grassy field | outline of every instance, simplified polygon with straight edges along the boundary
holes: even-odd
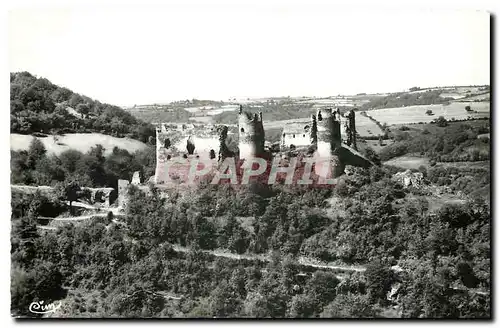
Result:
[[[384,165],[388,165],[400,167],[407,169],[418,169],[422,165],[428,168],[429,164],[429,160],[428,159],[424,157],[420,157],[412,156],[404,155],[406,156],[401,156],[390,160],[383,163]]]
[[[421,131],[426,130],[433,134],[438,134],[442,133],[442,128],[434,124],[430,124],[426,123],[422,124],[416,123],[418,124],[393,124],[390,130],[394,132],[403,126],[407,127],[409,129],[408,132],[416,132],[420,133]],[[450,125],[459,124],[466,124],[470,126],[475,128],[480,127],[486,127],[489,129],[490,125],[488,120],[473,120],[465,122],[451,122]]]
[[[146,149],[149,146],[139,141],[128,138],[118,138],[107,135],[95,133],[77,133],[75,134],[67,134],[62,136],[58,136],[58,141],[54,140],[53,136],[43,138],[39,138],[43,143],[46,148],[48,153],[60,154],[62,152],[69,149],[74,149],[85,153],[97,144],[101,144],[105,149],[105,155],[109,155],[115,146],[126,150],[132,153],[138,150]],[[11,134],[10,137],[11,145],[11,149],[16,151],[23,150],[27,150],[33,137],[29,135]]]
[[[418,122],[428,123],[441,116],[448,120],[454,119],[459,120],[463,120],[469,117],[476,118],[488,118],[490,115],[490,102],[476,102],[472,103],[458,102],[453,102],[448,105],[428,105],[388,108],[367,111],[366,113],[382,124],[386,123],[388,125],[420,123]],[[471,106],[471,109],[477,112],[469,113],[464,109],[467,105]],[[434,115],[427,115],[426,110],[431,110]]]
[[[477,95],[461,99],[461,101],[466,102],[483,101],[489,101],[491,98],[490,92],[488,92],[486,93]]]
[[[127,111],[135,117],[139,119],[149,123],[168,122],[183,123],[187,123],[192,115],[188,112],[183,109],[177,109],[173,110],[167,109],[156,109],[158,110],[150,109],[145,110],[141,109],[128,109]]]
[[[428,196],[427,199],[429,206],[429,212],[433,212],[438,210],[444,206],[447,205],[451,204],[455,204],[459,205],[465,203],[465,200],[461,199],[456,196],[447,194],[442,194],[444,195],[436,195]]]
[[[355,125],[356,123],[356,130],[360,137],[368,137],[375,136],[384,135],[384,132],[374,121],[367,117],[359,114],[358,112],[355,118],[356,120]]]
[[[306,123],[310,122],[310,118],[298,118],[296,119],[281,120],[273,121],[264,121],[263,125],[265,130],[270,129],[283,128],[285,125],[293,123]]]
[[[211,116],[199,116],[197,117],[190,117],[189,120],[190,121],[193,123],[209,124],[213,124],[213,121]]]

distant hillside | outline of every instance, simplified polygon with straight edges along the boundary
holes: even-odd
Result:
[[[446,106],[450,104],[465,103],[478,103],[490,101],[490,86],[444,86],[423,88],[415,87],[403,92],[370,94],[362,93],[355,95],[342,95],[322,97],[279,97],[239,100],[234,99],[227,102],[195,99],[174,102],[167,104],[135,105],[125,110],[137,118],[147,122],[155,123],[160,122],[173,122],[184,123],[189,122],[225,124],[235,124],[237,120],[237,105],[242,103],[246,111],[255,112],[262,111],[265,122],[308,118],[318,109],[326,107],[334,107],[339,108],[343,111],[350,109],[365,111],[376,109],[393,108],[406,108],[410,106],[424,106],[435,105]],[[368,128],[365,134],[371,135],[372,128]],[[480,104],[475,104],[471,107],[483,106]],[[462,105],[458,107],[464,107],[468,104]]]
[[[484,96],[477,99],[487,98],[489,101],[489,86],[458,86],[454,87],[446,87],[424,88],[413,87],[407,92],[402,92],[392,93],[382,97],[371,98],[369,102],[364,103],[361,107],[362,110],[412,106],[421,105],[446,104],[452,101],[472,101],[476,97],[482,95]]]
[[[80,133],[100,133],[118,137],[127,137],[145,142],[151,137],[154,143],[155,130],[153,126],[138,119],[126,111],[116,106],[105,104],[74,92],[64,87],[60,87],[43,78],[38,78],[27,72],[10,73],[10,103],[11,133],[28,134],[38,133],[51,134]]]
[[[166,104],[156,104],[136,105],[124,109],[129,113],[135,117],[146,122],[152,123],[163,122],[169,122],[186,123],[190,121],[190,118],[199,115],[197,112],[208,111],[216,108],[220,108],[226,105],[224,102],[220,101],[204,100],[193,99],[191,100],[187,100],[177,101]]]

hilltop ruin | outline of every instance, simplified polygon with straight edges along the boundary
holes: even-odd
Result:
[[[227,157],[232,157],[240,163],[256,157],[272,161],[272,158],[287,157],[286,153],[291,150],[298,150],[302,148],[312,157],[322,161],[322,165],[316,165],[313,173],[326,178],[334,178],[343,174],[345,165],[362,166],[366,167],[373,164],[356,151],[355,112],[351,110],[342,116],[339,109],[334,110],[331,108],[318,110],[308,123],[285,126],[282,134],[279,154],[273,154],[265,145],[265,134],[262,112],[252,114],[243,110],[240,104],[237,125],[237,133],[229,132],[228,126],[222,125],[174,124],[160,123],[156,130],[156,137],[157,157],[154,184],[160,185],[173,180],[183,181],[182,176],[187,175],[186,164],[196,160],[208,163],[214,168]],[[233,152],[228,149],[226,142],[228,134],[232,134],[238,138],[238,152]]]

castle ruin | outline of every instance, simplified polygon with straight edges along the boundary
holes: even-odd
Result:
[[[230,132],[227,125],[177,124],[160,123],[156,129],[156,170],[153,184],[162,185],[169,181],[175,181],[184,182],[182,176],[187,176],[185,163],[189,163],[194,160],[212,163],[214,168],[227,157],[234,157],[238,162],[243,162],[255,157],[270,159],[270,152],[265,146],[265,135],[262,112],[253,114],[243,111],[241,104],[238,111],[237,132]],[[314,173],[325,178],[335,178],[344,173],[345,164],[368,166],[372,164],[356,151],[355,115],[353,109],[342,116],[339,109],[326,108],[318,110],[311,118],[309,122],[286,125],[282,133],[280,145],[280,153],[292,150],[299,150],[304,147],[309,155],[321,163],[314,166]],[[228,149],[226,141],[229,134],[234,134],[238,139],[238,151],[233,152]],[[350,158],[358,158],[352,164]],[[345,153],[351,154],[346,158]]]
[[[215,172],[219,164],[223,162],[226,158],[231,157],[240,165],[253,158],[261,158],[269,162],[276,158],[281,163],[283,159],[286,167],[290,157],[299,155],[312,158],[314,163],[312,172],[321,179],[334,179],[343,174],[347,165],[353,166],[368,167],[374,164],[358,152],[356,142],[355,113],[352,109],[342,117],[339,109],[328,108],[319,110],[306,122],[287,124],[283,129],[281,136],[279,153],[273,155],[266,146],[262,112],[253,114],[243,111],[241,104],[238,113],[237,132],[230,131],[228,125],[176,124],[160,123],[156,129],[156,165],[155,176],[146,181],[160,187],[167,186],[170,181],[180,185],[184,184],[189,174],[190,163],[197,161],[203,165],[210,164],[212,170],[207,172]],[[125,209],[127,201],[127,191],[130,185],[135,185],[140,189],[147,192],[149,188],[146,184],[142,183],[140,175],[136,171],[131,181],[125,180],[118,180],[118,207]],[[231,151],[227,146],[228,135],[237,136],[238,151]]]

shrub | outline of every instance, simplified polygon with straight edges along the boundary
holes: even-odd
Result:
[[[444,127],[448,126],[448,122],[443,116],[439,116],[435,121],[436,125],[439,127]]]

